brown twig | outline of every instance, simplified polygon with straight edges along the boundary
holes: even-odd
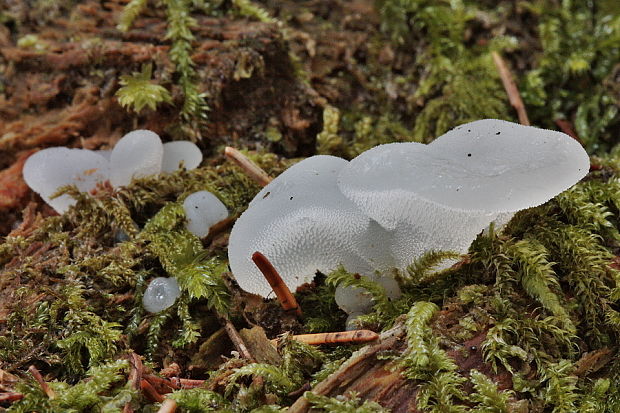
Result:
[[[227,158],[236,164],[251,178],[260,185],[264,187],[271,182],[272,179],[265,171],[255,164],[239,151],[237,149],[230,147],[226,147],[224,153]]]
[[[285,311],[294,311],[296,315],[301,316],[302,312],[295,298],[275,268],[263,254],[257,251],[252,254],[252,259],[274,291],[278,300]]]
[[[555,122],[558,127],[566,134],[570,136],[582,145],[583,145],[583,143],[577,134],[569,121],[565,119],[556,119]]]
[[[222,316],[221,317],[221,322],[223,320],[224,328],[236,349],[242,357],[252,362],[255,362],[255,359],[250,352],[244,342],[242,338],[230,320]]]
[[[520,124],[529,126],[530,124],[526,110],[517,87],[514,81],[514,79],[508,67],[502,58],[497,52],[493,51],[492,54],[493,60],[497,68],[505,90],[509,98],[510,103],[515,109],[518,115]]]
[[[44,380],[41,374],[37,368],[33,365],[31,365],[28,370],[39,384],[42,389],[49,399],[55,399],[56,397],[55,393]]]
[[[159,402],[160,403],[164,401],[165,399],[146,379],[142,379],[140,383],[141,387],[142,390],[148,399],[155,402]]]
[[[18,401],[24,398],[24,396],[22,393],[14,392],[3,392],[5,393],[0,393],[0,403],[6,403],[10,404],[14,402]]]
[[[353,343],[364,343],[376,340],[380,337],[378,334],[370,330],[352,330],[352,331],[310,334],[294,335],[290,338],[310,345],[334,344]],[[271,341],[276,343],[277,339]]]
[[[176,377],[171,377],[168,379],[149,374],[145,374],[144,379],[148,381],[158,393],[163,394],[167,394],[173,391],[181,389],[190,389],[200,387],[205,384],[205,380],[193,379],[187,379]]]
[[[180,387],[175,381],[162,378],[154,375],[148,374],[144,374],[144,379],[149,382],[158,393],[162,394],[166,394],[176,390],[180,389]]]
[[[176,401],[172,399],[166,398],[163,402],[160,408],[157,413],[173,413],[176,411],[177,405]]]
[[[184,389],[190,389],[199,387],[203,386],[206,381],[207,380],[193,379],[186,379],[175,377],[173,377],[169,379],[179,387],[179,388]]]
[[[129,356],[129,360],[131,367],[129,375],[128,380],[133,390],[139,390],[141,386],[140,385],[142,379],[144,368],[140,356],[133,351]],[[123,413],[133,413],[134,411],[131,402],[127,402],[123,408]]]

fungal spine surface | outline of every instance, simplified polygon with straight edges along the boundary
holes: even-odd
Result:
[[[365,258],[373,255],[386,257],[384,252],[363,252],[362,248],[369,248],[362,241],[370,226],[371,220],[357,209],[337,188],[336,179],[339,172],[348,162],[343,159],[331,156],[313,156],[296,164],[276,178],[255,197],[244,214],[238,219],[231,233],[229,244],[229,260],[232,272],[243,289],[266,297],[272,290],[251,260],[252,254],[257,251],[263,253],[278,271],[286,284],[292,292],[299,286],[312,280],[317,270],[326,272],[334,269],[342,263],[348,270],[365,273],[372,272],[374,266]],[[371,248],[382,249],[382,243],[377,241]]]

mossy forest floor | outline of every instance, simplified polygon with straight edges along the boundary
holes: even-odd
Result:
[[[173,399],[179,412],[304,412],[309,410],[336,412],[620,412],[620,145],[620,3],[616,0],[577,1],[563,0],[310,0],[306,1],[194,0],[0,0],[0,257],[0,412],[170,412]],[[320,275],[297,296],[304,314],[300,319],[281,310],[277,303],[241,292],[228,270],[226,251],[230,224],[203,240],[186,232],[179,202],[195,190],[210,189],[238,216],[260,188],[237,167],[222,157],[225,144],[241,149],[274,177],[299,158],[319,153],[351,157],[377,144],[398,141],[428,142],[458,124],[482,118],[517,120],[492,59],[493,51],[501,56],[513,73],[532,125],[565,131],[581,142],[591,156],[592,169],[582,182],[542,206],[518,213],[503,232],[481,235],[457,265],[438,273],[432,269],[450,254],[431,251],[399,276],[403,297],[390,302],[382,289],[342,270]],[[206,156],[200,169],[140,179],[116,192],[103,188],[90,196],[65,189],[79,200],[63,217],[56,214],[20,179],[23,162],[34,151],[54,145],[107,150],[124,134],[139,127],[154,130],[165,140],[192,139]],[[376,303],[373,312],[362,319],[362,327],[383,333],[378,341],[367,345],[326,345],[314,348],[291,339],[289,334],[342,331],[346,317],[335,305],[332,292],[339,283],[368,286]],[[159,275],[177,277],[183,294],[174,306],[158,314],[145,313],[140,300],[148,282]],[[239,354],[229,336],[233,328],[247,345],[249,354]],[[30,365],[41,373],[47,389],[34,379]],[[276,348],[268,341],[283,334]]]

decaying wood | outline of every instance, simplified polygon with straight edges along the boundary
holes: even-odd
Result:
[[[272,288],[279,302],[284,310],[287,311],[294,312],[297,316],[301,316],[302,312],[294,296],[288,287],[282,279],[278,272],[268,259],[260,252],[257,251],[252,254],[252,260],[258,268]]]
[[[377,343],[366,346],[354,354],[334,373],[311,390],[311,392],[318,395],[329,396],[344,394],[349,391],[359,392],[360,398],[374,400],[395,413],[414,411],[416,392],[416,385],[402,377],[398,371],[391,371],[388,367],[389,361],[377,359],[382,352],[395,350],[404,348],[405,330],[404,325],[400,324],[395,327],[382,333]],[[304,413],[310,410],[310,403],[302,396],[289,408],[288,413]]]
[[[236,349],[242,357],[252,362],[256,361],[255,359],[248,349],[244,341],[234,326],[231,321],[226,318],[222,317],[221,321],[223,322],[224,328]]]
[[[239,331],[239,333],[248,347],[250,352],[254,357],[258,363],[266,363],[274,365],[281,365],[282,359],[272,341],[269,340],[266,335],[264,329],[258,326],[255,326],[250,329],[243,329]]]
[[[263,187],[271,182],[272,178],[261,168],[236,149],[231,147],[226,147],[224,153],[226,157],[237,165],[252,179],[257,183]]]
[[[522,125],[530,126],[530,124],[525,107],[511,72],[501,56],[497,52],[493,51],[492,56],[495,64],[497,68],[505,90],[508,95],[510,103],[515,109],[518,115],[519,121]]]

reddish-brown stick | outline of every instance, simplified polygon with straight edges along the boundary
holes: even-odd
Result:
[[[146,379],[142,379],[140,383],[141,387],[142,390],[148,399],[152,401],[161,403],[166,399],[158,392],[155,389]]]
[[[237,149],[230,147],[226,147],[224,153],[227,158],[236,164],[251,178],[256,182],[263,187],[267,185],[272,179],[264,170],[255,164],[239,151]]]
[[[255,251],[251,258],[272,288],[278,300],[285,311],[294,311],[298,316],[302,316],[302,311],[293,295],[282,279],[278,272],[268,259],[261,252]]]
[[[40,386],[49,399],[55,399],[56,397],[55,393],[44,380],[41,374],[37,368],[33,365],[31,365],[28,370],[30,370],[29,371]]]
[[[24,396],[22,393],[14,392],[3,392],[5,393],[0,393],[0,403],[9,403],[9,404],[20,400],[24,398]]]
[[[501,56],[497,52],[493,51],[492,54],[493,60],[497,68],[505,90],[508,95],[510,103],[515,109],[518,115],[520,124],[529,126],[530,124],[525,107],[511,72]]]

